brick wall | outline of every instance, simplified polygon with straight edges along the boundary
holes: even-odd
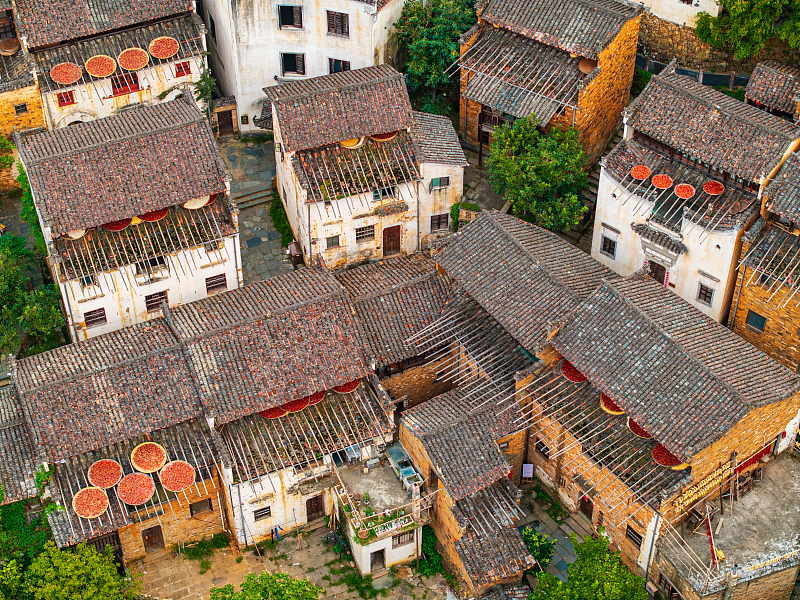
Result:
[[[517,486],[521,485],[522,468],[522,464],[526,461],[527,453],[528,432],[525,430],[496,440],[506,460],[512,468],[512,480]]]
[[[474,145],[478,145],[478,116],[481,110],[481,105],[477,102],[466,100],[463,96],[465,89],[471,75],[462,69],[460,72],[460,97],[459,124],[458,128],[463,138]],[[477,31],[474,36],[461,45],[460,50],[460,55],[462,55],[471,47],[478,35]],[[465,127],[465,114],[466,116],[466,130]]]
[[[737,583],[732,594],[727,600],[786,600],[791,596],[798,574],[798,566],[794,566],[757,579]]]
[[[127,562],[145,556],[145,552],[142,531],[152,527],[161,526],[164,542],[166,548],[175,543],[194,541],[224,530],[222,510],[226,510],[226,492],[215,469],[212,480],[205,480],[205,486],[199,482],[184,494],[179,494],[179,499],[159,508],[164,512],[158,517],[146,518],[146,511],[142,510],[138,513],[144,520],[118,530],[124,560]],[[189,505],[207,498],[211,499],[212,510],[191,516]],[[154,515],[151,507],[149,515]]]
[[[10,135],[13,129],[22,130],[39,127],[44,127],[46,124],[41,96],[37,85],[10,91],[0,94],[0,133],[6,136]],[[17,115],[14,106],[26,104],[27,112]]]
[[[783,308],[778,308],[788,289],[785,285],[770,302],[769,298],[776,290],[767,286],[761,287],[758,274],[753,278],[754,269],[744,267],[740,271],[733,297],[733,308],[738,303],[735,314],[731,309],[731,317],[733,321],[733,331],[765,353],[777,360],[792,370],[797,371],[800,361],[800,307],[796,306],[797,302],[793,299]],[[750,310],[766,318],[766,324],[763,332],[759,332],[746,326],[747,317]],[[753,280],[750,285],[742,287],[742,281],[747,282],[752,276]]]
[[[381,380],[381,383],[392,398],[397,401],[404,396],[408,396],[404,401],[404,408],[409,408],[421,403],[452,389],[452,383],[446,380],[437,380],[436,371],[448,358],[446,357],[437,361],[410,368],[400,373]]]

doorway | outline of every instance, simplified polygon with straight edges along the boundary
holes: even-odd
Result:
[[[142,535],[145,552],[149,553],[164,549],[165,545],[164,544],[163,534],[161,526],[155,526],[150,528],[149,528],[142,531]]]
[[[233,124],[232,111],[221,111],[217,113],[219,129],[219,135],[230,135],[234,133]]]
[[[666,267],[660,264],[653,261],[648,261],[648,265],[649,271],[654,280],[662,285],[666,286],[666,277],[667,271]]]
[[[385,228],[383,231],[383,256],[385,257],[400,253],[401,247],[400,240],[401,242],[401,225]]]
[[[382,549],[371,553],[370,564],[370,569],[372,573],[385,569],[385,551],[386,550]]]
[[[593,517],[593,502],[586,496],[582,496],[580,500],[580,504],[579,508],[581,513],[591,522]]]
[[[325,508],[322,494],[306,500],[307,521],[310,522],[321,518],[325,516]]]

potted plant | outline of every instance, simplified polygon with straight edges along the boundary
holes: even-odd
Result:
[[[369,492],[364,491],[363,498],[364,504],[369,504],[370,502],[370,497]]]

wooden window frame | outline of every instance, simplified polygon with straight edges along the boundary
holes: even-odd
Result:
[[[630,526],[632,525],[627,525],[625,536],[628,540],[632,542],[637,548],[641,548],[644,540],[642,535]]]
[[[349,14],[330,10],[326,11],[327,15],[327,31],[328,35],[335,35],[349,38]]]
[[[254,521],[258,522],[259,521],[268,519],[272,518],[271,510],[271,506],[260,508],[254,510]]]
[[[450,186],[450,176],[445,176],[447,177],[442,177],[432,178],[430,184],[429,188],[429,192],[435,189],[442,189],[446,188]]]
[[[715,292],[714,288],[707,285],[701,282],[698,282],[698,287],[696,299],[699,302],[711,308],[713,301],[713,297]]]
[[[205,498],[189,504],[190,516],[192,519],[197,515],[213,512],[213,505],[211,497]],[[195,507],[200,504],[205,504],[203,503],[207,503],[208,507],[207,509],[198,510]]]
[[[749,308],[746,318],[745,323],[745,327],[750,330],[760,334],[764,332],[766,328],[767,319],[768,318],[750,309]],[[754,315],[759,318],[763,320],[763,325],[760,329],[751,323],[750,320],[751,315]]]
[[[305,54],[301,53],[280,53],[281,61],[281,69],[282,75],[306,75],[305,62]],[[296,69],[295,71],[286,70],[285,58],[283,57],[295,55]]]
[[[14,105],[14,107],[16,116],[20,116],[28,113],[28,110],[27,103],[20,103],[22,104]]]
[[[600,250],[601,254],[609,257],[615,260],[616,258],[616,253],[617,241],[610,238],[604,235],[601,235],[601,243]],[[611,248],[610,250],[607,248]]]
[[[69,106],[76,104],[73,90],[68,90],[66,91],[57,93],[57,102],[59,107]]]
[[[138,76],[135,72],[129,72],[111,76],[112,93],[112,97],[116,97],[126,95],[140,91]],[[120,85],[121,83],[125,83],[125,85]]]
[[[449,213],[443,213],[445,214],[433,215],[430,218],[430,231],[433,232],[438,231],[447,231],[449,228]]]
[[[338,72],[343,72],[351,70],[351,65],[350,61],[341,60],[339,59],[329,58],[329,75]],[[335,65],[337,62],[340,63],[340,67],[339,71],[335,71]]]
[[[277,6],[278,10],[278,27],[281,31],[285,29],[292,30],[303,30],[303,6],[282,4]],[[285,23],[283,22],[282,9],[287,9],[292,8],[292,19],[291,24]]]
[[[162,291],[151,294],[145,296],[146,309],[148,313],[160,312],[162,303],[165,302],[168,304],[168,290],[162,290]]]
[[[189,76],[192,74],[191,65],[191,61],[183,61],[175,63],[175,74],[176,78],[179,77]]]
[[[87,329],[107,324],[107,316],[105,312],[105,308],[101,307],[84,313],[83,317],[85,325]]]
[[[210,295],[219,291],[227,291],[228,287],[226,273],[216,275],[205,278],[206,290],[207,295]]]
[[[336,235],[334,236],[330,236],[326,237],[326,250],[337,248],[341,247],[340,240],[340,235]],[[335,244],[332,244],[332,240],[335,240]]]
[[[359,227],[355,229],[355,238],[358,243],[371,241],[375,241],[375,225],[366,225],[368,226]]]
[[[415,540],[415,535],[416,529],[404,532],[402,532],[392,536],[392,547],[393,549],[413,543]]]

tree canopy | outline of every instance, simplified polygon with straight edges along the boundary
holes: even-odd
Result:
[[[602,535],[595,539],[588,537],[578,544],[577,537],[574,533],[570,535],[578,559],[568,567],[568,578],[566,584],[547,572],[537,573],[538,587],[528,596],[529,600],[648,600],[650,597],[645,588],[646,583],[644,579],[633,574],[622,564],[619,552],[609,551],[607,539]]]
[[[714,46],[732,49],[736,59],[741,60],[758,53],[770,38],[779,37],[788,43],[792,48],[800,48],[800,0],[719,0],[723,8],[718,16],[713,16],[706,12],[699,12],[695,32],[698,38]]]
[[[211,588],[210,595],[210,600],[318,600],[322,589],[306,579],[295,579],[284,573],[271,574],[264,571],[257,575],[250,573],[240,587],[240,591],[236,592],[233,585],[229,584],[221,588]]]
[[[576,129],[555,127],[549,135],[542,133],[535,118],[526,117],[496,129],[491,147],[491,156],[486,159],[486,164],[494,190],[510,202],[516,216],[551,230],[567,231],[577,226],[581,216],[587,209],[580,199],[580,194],[589,179],[584,171],[584,154]]]
[[[404,68],[408,78],[408,85],[413,90],[420,88],[431,88],[435,93],[436,88],[450,83],[450,79],[445,71],[459,56],[459,36],[471,28],[477,21],[473,3],[468,0],[423,0],[410,0],[404,5],[401,15],[394,25],[394,39],[399,45],[401,54],[406,57]]]

